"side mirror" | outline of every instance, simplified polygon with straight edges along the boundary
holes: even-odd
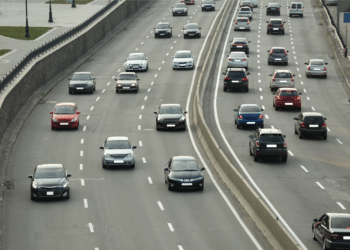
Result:
[[[146,60],[148,60],[148,57],[146,57]]]
[[[226,73],[224,72],[221,73],[224,75],[226,75]]]
[[[50,114],[53,114],[53,111],[50,111]]]
[[[136,79],[139,81],[141,79]]]
[[[201,29],[201,27],[198,28]]]
[[[313,222],[317,223],[319,221],[317,219],[313,219]]]
[[[295,74],[292,75],[295,76]]]
[[[270,50],[267,50],[267,52],[270,52]]]
[[[67,178],[73,176],[71,174],[67,174]]]
[[[172,27],[169,28],[172,29]]]
[[[247,75],[250,75],[250,72],[247,72]]]
[[[100,149],[104,149],[103,145],[102,147],[101,145]]]
[[[237,109],[232,110],[235,111],[237,112]]]
[[[283,23],[286,23],[286,21],[283,21]]]
[[[169,168],[167,167],[163,169],[166,171],[169,171]]]
[[[283,135],[283,138],[286,138],[286,135]]]
[[[308,63],[303,63],[306,65],[308,65]]]
[[[324,117],[324,120],[326,120],[328,119]]]
[[[186,111],[184,112],[183,113],[183,114],[187,114],[189,112]]]
[[[73,78],[68,78],[68,80],[71,80]]]
[[[195,56],[192,56],[193,59]]]
[[[266,23],[269,23],[269,21],[266,21]]]
[[[230,40],[230,43],[234,42],[232,41],[234,40]]]
[[[114,80],[117,81],[119,80],[115,78]]]
[[[184,28],[181,29],[184,30]]]
[[[264,111],[264,109],[261,109],[261,111]]]
[[[226,56],[229,57],[229,55]]]
[[[125,58],[125,61],[127,61],[127,58]]]
[[[91,79],[95,80],[97,78],[94,77]]]
[[[246,57],[249,57],[249,55],[246,55]]]
[[[253,136],[251,135],[249,135],[249,138],[253,138]]]
[[[77,114],[81,114],[81,112],[79,111],[77,111]]]
[[[325,63],[325,65],[328,65],[328,63]]]
[[[133,146],[132,149],[136,149],[137,147],[138,146]]]
[[[287,54],[289,52],[287,49]]]
[[[300,95],[302,95],[301,91],[299,94]]]
[[[294,117],[293,120],[298,120],[298,118]]]
[[[202,171],[206,169],[204,168],[203,166],[200,170]]]
[[[248,43],[251,43],[251,41],[248,41]]]
[[[154,112],[154,114],[159,114],[156,112]]]
[[[272,74],[269,74],[269,76],[272,76]]]
[[[28,178],[33,178],[33,176],[31,175],[29,175]]]

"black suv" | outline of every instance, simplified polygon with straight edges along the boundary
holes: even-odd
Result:
[[[316,112],[304,112],[299,115],[299,116],[294,118],[295,121],[296,119],[295,128],[295,134],[299,134],[299,139],[303,139],[305,135],[318,135],[323,136],[324,141],[325,140],[327,139],[327,126],[325,120],[327,119],[321,115],[323,114]]]
[[[283,35],[284,35],[284,25],[282,24],[287,23],[281,19],[271,19],[268,21],[265,22],[268,23],[267,30],[267,34],[274,33],[279,33]]]
[[[266,129],[258,128],[253,134],[249,136],[250,140],[249,145],[249,149],[250,155],[254,156],[254,161],[256,162],[262,157],[277,157],[282,158],[282,162],[286,162],[288,157],[287,144],[284,139],[286,136],[282,134],[279,129]]]
[[[231,52],[236,51],[243,51],[247,54],[249,54],[249,48],[248,43],[252,42],[247,40],[246,38],[234,38],[232,42],[232,40],[230,41],[231,45],[230,46],[230,50]]]
[[[157,24],[156,28],[154,28],[155,30],[154,35],[155,33],[155,38],[164,37],[172,38],[172,28],[168,22],[161,22]]]
[[[288,63],[288,57],[287,52],[289,52],[290,51],[286,51],[284,47],[272,47],[271,50],[266,51],[269,53],[268,58],[268,65],[275,64],[285,64],[287,67]]]
[[[278,3],[270,3],[265,7],[267,7],[266,10],[266,15],[274,14],[275,15],[280,15],[280,7]]]
[[[227,71],[222,73],[224,76],[225,74],[223,90],[225,92],[229,89],[244,89],[245,93],[249,91],[248,84],[249,86],[249,81],[247,75],[251,74],[248,72],[243,68],[228,68]]]

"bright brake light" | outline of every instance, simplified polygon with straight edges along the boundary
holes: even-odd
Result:
[[[236,44],[232,44],[232,46],[236,46]]]
[[[302,122],[300,126],[305,128],[306,126],[304,122]]]
[[[327,127],[326,123],[324,122],[322,126],[323,127]]]
[[[257,140],[256,145],[258,148],[260,145],[260,144]]]
[[[283,145],[284,147],[288,147],[287,146],[286,140]]]
[[[244,77],[243,79],[242,77],[242,81],[248,81],[248,77]]]
[[[259,119],[263,119],[263,115],[261,115],[260,114]]]
[[[230,78],[229,77],[225,77],[224,80],[230,80]]]
[[[243,117],[244,116],[240,115],[238,117],[239,121],[241,119],[243,119]]]
[[[310,65],[307,69],[307,70],[311,70]]]
[[[326,71],[327,69],[325,66],[323,70]]]

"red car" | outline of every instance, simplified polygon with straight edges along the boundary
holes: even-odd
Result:
[[[273,105],[277,111],[280,108],[297,108],[299,112],[301,109],[301,99],[299,95],[303,94],[302,93],[298,93],[296,88],[280,88],[274,93],[273,101]]]
[[[195,1],[193,0],[182,0],[181,2],[186,4],[187,5],[194,5],[195,3]]]
[[[76,129],[77,131],[79,124],[79,117],[80,111],[78,111],[77,106],[75,103],[69,102],[62,102],[64,103],[60,103],[56,104],[54,111],[51,111],[50,114],[52,114],[51,121],[51,126],[52,130],[59,128],[69,128]]]

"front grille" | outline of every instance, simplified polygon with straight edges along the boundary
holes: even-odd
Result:
[[[87,84],[74,84],[74,87],[83,87],[87,86]]]
[[[159,31],[160,34],[165,34],[167,32],[165,31]]]
[[[58,119],[58,122],[70,122],[72,120],[68,119]]]
[[[178,123],[178,119],[165,119],[164,122],[167,123]]]
[[[40,190],[41,191],[45,192],[48,191],[59,191],[60,189],[60,187],[59,186],[51,187],[42,187],[41,185]]]
[[[120,154],[112,155],[114,154],[110,155],[114,158],[119,158],[117,159],[123,158],[127,155],[125,154]]]

